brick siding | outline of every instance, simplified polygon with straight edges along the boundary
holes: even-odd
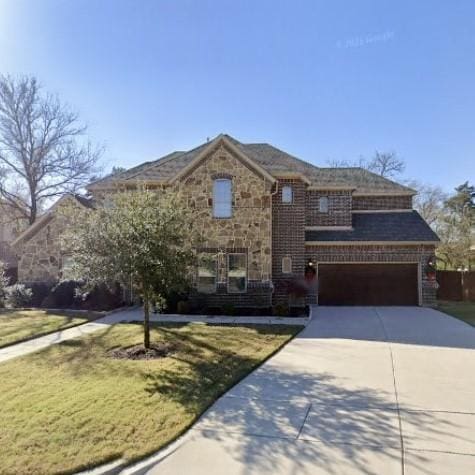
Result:
[[[306,192],[305,201],[306,208],[305,219],[306,226],[351,226],[351,219],[352,199],[350,191],[324,191],[310,190]],[[328,203],[329,207],[327,213],[321,213],[319,210],[319,201],[320,197],[328,197]]]
[[[399,196],[395,195],[396,196],[353,196],[352,203],[352,210],[378,210],[401,209],[412,209],[412,196],[404,195]]]
[[[236,307],[267,308],[272,305],[272,287],[270,282],[253,281],[249,280],[247,284],[247,291],[242,293],[227,293],[227,283],[218,283],[216,293],[205,294],[193,293],[190,297],[191,302],[202,302],[209,307],[222,307],[226,305],[232,305]]]
[[[281,291],[278,291],[282,287],[279,284],[283,281],[297,277],[301,277],[304,271],[305,261],[305,184],[300,180],[283,179],[278,181],[278,191],[272,198],[272,277],[276,289],[274,295],[273,303],[288,303],[288,296]],[[293,192],[293,202],[290,204],[282,203],[282,187],[286,185],[291,185]],[[292,273],[288,274],[282,273],[282,259],[287,256],[292,258]]]

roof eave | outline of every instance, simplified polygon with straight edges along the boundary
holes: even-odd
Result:
[[[413,190],[397,190],[399,191],[393,190],[368,192],[358,191],[357,187],[356,190],[353,194],[353,196],[413,196],[417,194],[417,192]]]
[[[440,240],[428,240],[406,241],[403,240],[399,241],[374,241],[352,240],[346,241],[305,241],[305,246],[316,246],[347,245],[435,245],[437,246],[440,242]]]

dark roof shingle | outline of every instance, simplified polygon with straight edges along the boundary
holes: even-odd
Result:
[[[321,241],[325,242],[340,241],[403,241],[408,242],[412,241],[416,242],[425,241],[435,242],[440,240],[437,235],[423,219],[416,210],[408,212],[360,213],[353,213],[353,230],[306,231],[306,241]]]
[[[224,134],[223,136],[248,157],[272,175],[277,175],[281,173],[301,173],[310,181],[312,186],[319,187],[345,187],[353,189],[361,193],[415,193],[414,190],[387,179],[361,168],[321,168],[302,160],[266,143],[242,143],[230,136]],[[194,160],[210,143],[206,142],[187,152],[173,152],[155,161],[147,162],[115,175],[111,175],[93,183],[92,187],[109,186],[118,181],[165,181],[171,179]]]

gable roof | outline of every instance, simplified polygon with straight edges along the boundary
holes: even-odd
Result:
[[[94,201],[90,198],[76,194],[68,194],[63,196],[55,203],[31,225],[21,233],[19,235],[11,244],[12,247],[16,246],[23,242],[27,241],[37,233],[54,218],[54,215],[57,208],[68,200],[72,200],[84,207],[92,209],[94,208]]]
[[[185,175],[188,170],[205,158],[208,152],[221,141],[233,148],[235,152],[258,172],[270,179],[291,174],[297,174],[312,187],[329,189],[336,188],[351,189],[360,194],[416,194],[414,190],[387,179],[361,168],[324,168],[315,166],[266,143],[253,143],[245,144],[226,134],[221,134],[210,142],[204,143],[193,149],[185,152],[179,151],[171,153],[155,161],[147,162],[115,175],[106,177],[89,185],[89,190],[109,188],[120,184],[124,185],[128,184],[132,185],[138,182],[167,184]]]
[[[305,238],[307,242],[372,242],[389,241],[394,242],[398,241],[407,242],[438,242],[439,238],[436,234],[424,220],[417,211],[412,210],[407,212],[401,212],[353,213],[352,220],[353,230],[306,231]]]
[[[209,154],[213,150],[222,144],[230,148],[232,152],[236,155],[239,160],[264,178],[268,179],[271,183],[275,182],[275,178],[264,168],[260,165],[258,161],[251,159],[238,145],[237,141],[226,135],[220,135],[208,144],[197,153],[194,154],[193,157],[186,166],[181,169],[170,181],[173,182],[186,176],[203,161],[206,159]]]

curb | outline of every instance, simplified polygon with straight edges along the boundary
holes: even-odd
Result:
[[[86,471],[76,472],[75,475],[118,475],[125,466],[125,459],[117,459],[117,460],[110,462],[92,469],[84,470]]]

